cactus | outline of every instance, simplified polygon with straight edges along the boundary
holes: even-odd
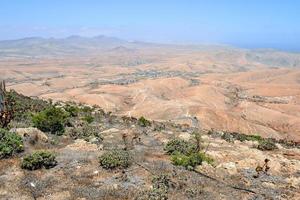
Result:
[[[5,87],[5,82],[3,81],[1,82],[0,83],[0,112],[4,110],[4,104],[5,90],[6,92]]]
[[[5,128],[6,128],[12,119],[13,117],[14,112],[13,107],[14,103],[8,98],[7,97],[7,93],[6,88],[5,81],[1,81],[3,82],[0,82],[0,127]]]

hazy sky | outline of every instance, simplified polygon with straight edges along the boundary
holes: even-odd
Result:
[[[300,49],[300,1],[295,0],[182,0],[61,0],[0,0],[0,40],[34,36],[53,37],[62,37],[73,35],[93,36],[101,34],[119,37],[130,40],[139,40],[155,42],[196,43],[220,43],[231,44],[246,47],[261,47],[266,48],[271,47],[287,49]]]

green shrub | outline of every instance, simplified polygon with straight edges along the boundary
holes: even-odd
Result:
[[[168,190],[170,186],[170,179],[168,175],[164,174],[161,174],[157,176],[154,176],[152,180],[152,184],[154,189],[161,189],[167,191],[168,191]]]
[[[267,139],[260,141],[259,144],[257,148],[260,150],[265,151],[269,151],[273,150],[278,149],[278,148],[275,143],[271,140]]]
[[[138,193],[136,198],[134,199],[137,200],[167,200],[168,198],[168,191],[171,184],[170,183],[170,179],[167,175],[163,174],[153,177],[152,182],[152,189],[150,190],[142,191]]]
[[[101,134],[100,135],[101,129],[99,126],[90,125],[86,123],[85,122],[82,126],[74,128],[70,128],[67,133],[68,133],[71,138],[75,140],[76,139],[84,139],[85,141],[89,141],[92,139],[97,139],[99,142],[103,140],[103,138]]]
[[[36,127],[42,131],[47,132],[49,132],[53,134],[62,134],[64,131],[64,127],[67,120],[68,114],[60,108],[55,108],[57,107],[52,106],[36,114],[32,117],[32,121],[35,127]]]
[[[172,139],[165,145],[164,150],[165,150],[167,154],[171,155],[176,153],[189,154],[196,151],[196,145],[190,142],[184,141],[186,140],[176,139]]]
[[[69,116],[73,117],[77,117],[80,111],[80,109],[76,106],[68,104],[64,106],[64,110],[69,114]]]
[[[202,188],[198,186],[199,187],[187,188],[186,188],[184,192],[185,194],[188,198],[189,199],[195,199],[200,196],[203,192],[203,188]]]
[[[262,141],[263,139],[261,136],[257,135],[247,135],[247,139],[245,140],[252,141]]]
[[[248,135],[235,132],[224,132],[224,133],[221,138],[229,142],[233,142],[234,140],[238,140],[242,142],[247,141],[256,141],[260,142],[260,141],[264,140],[261,136],[257,135]]]
[[[23,95],[18,93],[13,90],[9,90],[11,91],[7,92],[7,98],[9,102],[14,102],[13,107],[14,111],[14,119],[18,121],[24,121],[22,120],[27,119],[30,117],[29,113],[34,112],[39,112],[44,109],[48,107],[49,107],[49,103],[43,100],[39,99],[34,99]]]
[[[0,129],[0,159],[2,158],[6,158],[13,155],[14,154],[23,151],[24,149],[22,138],[22,137],[16,134],[17,133],[10,132],[4,129]]]
[[[83,120],[90,124],[91,123],[94,121],[94,117],[90,115],[87,115],[83,117]]]
[[[142,116],[142,118],[141,116],[138,120],[138,125],[142,127],[144,127],[151,126],[151,122]]]
[[[102,155],[99,158],[99,162],[102,167],[106,169],[125,168],[129,167],[130,166],[132,162],[132,158],[128,151],[122,150],[113,150],[106,152]]]
[[[46,151],[38,151],[34,153],[25,157],[24,158],[21,164],[21,166],[23,169],[34,170],[39,169],[44,167],[44,168],[48,169],[53,167],[57,165],[56,157],[53,153]]]
[[[261,136],[257,135],[249,135],[237,133],[232,133],[233,137],[238,140],[242,142],[245,141],[258,141],[258,142],[263,140],[263,138]]]
[[[168,195],[166,191],[157,189],[152,189],[150,190],[144,190],[137,193],[135,198],[133,199],[138,200],[166,200],[168,199]]]
[[[6,109],[8,111],[9,115],[9,120],[5,120],[5,122],[1,125],[4,127],[14,128],[19,126],[26,126],[24,127],[32,126],[31,113],[39,112],[45,108],[50,106],[48,102],[38,99],[30,98],[18,93],[13,90],[8,91],[10,92],[6,92],[5,98],[7,102]],[[6,123],[11,122],[8,124]]]
[[[187,169],[193,169],[196,165],[201,165],[203,161],[205,161],[210,164],[212,164],[214,160],[204,153],[199,151],[199,149],[201,141],[201,135],[199,134],[196,139],[196,144],[179,139],[175,139],[171,140],[165,145],[164,149],[167,153],[167,154],[171,155],[171,160],[174,165],[183,166]]]
[[[9,123],[8,128],[8,129],[19,128],[27,128],[32,126],[32,113],[28,112],[27,112],[23,114],[22,118],[15,118]]]
[[[270,138],[262,138],[261,136],[257,135],[250,135],[242,134],[234,132],[233,133],[227,132],[226,132],[222,135],[222,139],[223,139],[229,142],[233,142],[234,140],[238,140],[242,142],[245,141],[257,141],[259,144],[257,148],[260,150],[265,151],[269,151],[274,150],[279,148],[276,145],[277,140]]]
[[[196,143],[196,151],[201,151],[199,150],[203,149],[203,142],[202,135],[201,133],[197,131],[193,131],[192,135],[194,136]]]
[[[225,133],[220,137],[223,139],[227,141],[228,142],[234,142],[235,138],[234,137],[231,133],[227,132],[223,132]]]
[[[88,106],[85,106],[81,108],[81,111],[85,113],[89,113],[93,112],[94,108],[92,108]]]
[[[182,166],[186,168],[187,169],[192,169],[198,165],[200,165],[205,161],[210,164],[211,164],[213,163],[213,159],[208,156],[204,153],[200,152],[196,152],[198,153],[192,153],[188,155],[187,155],[180,153],[173,154],[171,157],[171,160],[174,165]]]

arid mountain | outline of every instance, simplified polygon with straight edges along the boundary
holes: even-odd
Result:
[[[264,50],[253,50],[239,49],[227,46],[219,45],[175,45],[159,44],[140,42],[131,42],[113,37],[101,36],[92,37],[92,38],[78,36],[74,35],[66,38],[62,38],[58,39],[54,38],[44,38],[36,37],[14,40],[0,41],[0,57],[57,57],[81,55],[81,56],[96,55],[107,51],[111,51],[117,53],[131,52],[135,50],[143,50],[147,49],[151,51],[157,52],[158,49],[178,52],[209,52],[215,61],[226,59],[242,57],[247,61],[251,63],[257,63],[273,67],[293,67],[295,68],[300,66],[300,61],[299,54],[293,53],[282,52],[268,49]]]
[[[1,61],[0,68],[1,78],[7,79],[9,87],[27,95],[35,96],[57,100],[67,100],[99,105],[105,109],[121,115],[136,116],[145,116],[150,119],[161,120],[170,120],[175,122],[191,124],[197,122],[202,128],[235,131],[250,134],[259,134],[266,137],[285,138],[300,140],[300,54],[267,50],[250,50],[224,46],[213,46],[205,45],[193,46],[165,45],[136,42],[129,42],[114,38],[103,37],[85,38],[77,36],[72,36],[64,39],[52,39],[32,38],[20,40],[0,42],[0,55]]]
[[[71,37],[61,39],[51,38],[48,39],[35,37],[33,38],[27,38],[16,40],[4,41],[0,42],[0,56],[34,56],[32,57],[40,56],[61,56],[68,55],[92,53],[94,51],[98,51],[108,49],[115,48],[121,45],[132,46],[136,45],[134,43],[130,43],[126,41],[111,37],[99,36],[91,38],[87,38],[79,36],[69,36]]]

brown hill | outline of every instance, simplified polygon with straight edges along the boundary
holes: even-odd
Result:
[[[7,55],[2,54],[0,67],[1,78],[7,79],[9,87],[28,95],[57,100],[69,100],[100,105],[108,111],[112,111],[120,115],[143,116],[157,120],[171,120],[181,123],[193,123],[193,118],[197,117],[202,127],[256,134],[278,138],[287,138],[300,140],[300,119],[299,115],[300,107],[300,85],[299,54],[266,50],[248,50],[222,46],[186,46],[164,45],[141,43],[129,43],[124,41],[104,38],[79,38],[75,37],[65,39],[65,43],[61,43],[63,49],[67,49],[64,45],[68,44],[85,46],[88,50],[92,49],[91,41],[96,41],[104,43],[110,48],[103,51],[99,48],[92,53],[85,51],[81,54],[61,54],[55,57],[47,55],[28,58],[16,55],[12,58]],[[29,41],[24,40],[19,47],[28,47]],[[31,39],[31,45],[40,46],[35,40]],[[1,47],[8,50],[9,42]],[[20,41],[13,43],[18,47]],[[41,44],[45,40],[38,40]]]

